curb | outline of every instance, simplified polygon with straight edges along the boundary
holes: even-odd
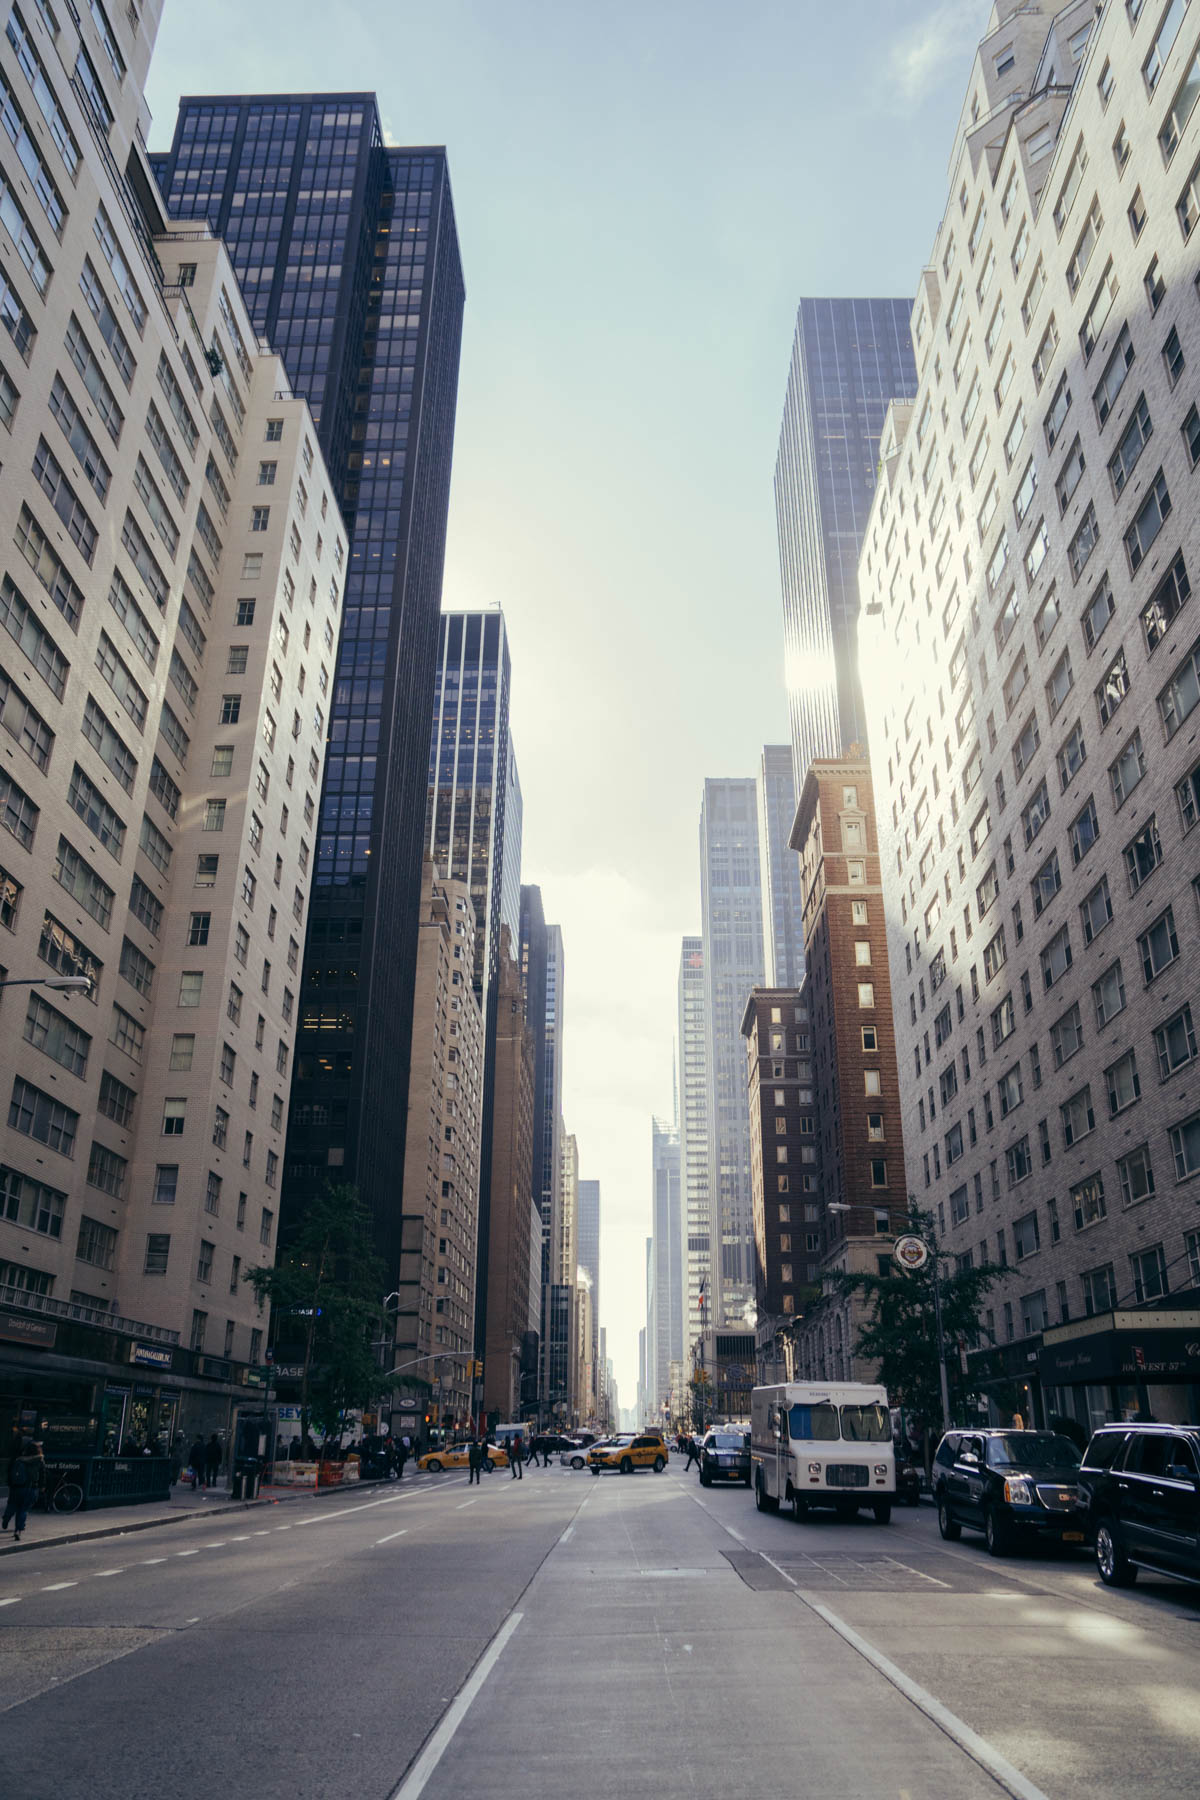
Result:
[[[248,1501],[229,1501],[209,1511],[193,1510],[76,1531],[16,1544],[11,1543],[0,1545],[0,1558],[85,1541],[130,1534],[160,1527],[192,1522],[208,1522],[214,1518],[272,1505],[317,1497],[345,1496],[347,1489],[339,1484],[328,1488],[299,1490],[271,1495]],[[378,1480],[369,1480],[354,1485],[370,1488],[382,1485]]]

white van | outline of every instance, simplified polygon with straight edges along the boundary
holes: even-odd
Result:
[[[754,1388],[751,1398],[751,1457],[756,1505],[759,1511],[777,1511],[782,1502],[791,1505],[795,1518],[801,1520],[811,1507],[830,1507],[842,1518],[852,1518],[860,1507],[870,1506],[878,1523],[888,1523],[897,1490],[891,1419],[886,1389],[879,1385],[853,1382],[790,1383]]]

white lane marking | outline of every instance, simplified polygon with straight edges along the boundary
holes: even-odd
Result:
[[[402,1529],[376,1541],[376,1546],[388,1543],[402,1536],[407,1534],[407,1528]]]
[[[323,1523],[338,1517],[353,1514],[379,1506],[393,1504],[401,1495],[389,1495],[383,1499],[354,1505],[298,1521],[297,1528],[317,1523]],[[289,1529],[289,1527],[279,1527],[276,1529]]]
[[[994,1778],[1016,1800],[1047,1800],[1047,1796],[992,1746],[873,1646],[829,1608],[799,1592],[800,1601],[819,1617],[934,1723],[974,1761]]]
[[[293,1528],[289,1525],[281,1525],[276,1527],[276,1531],[287,1531]]]
[[[20,1596],[0,1598],[0,1606],[6,1606],[19,1603]]]
[[[474,1504],[478,1503],[478,1497],[459,1504],[456,1508],[456,1510],[461,1510]]]
[[[181,1551],[174,1554],[179,1557],[191,1556],[199,1553],[199,1546],[197,1548]]]
[[[158,1558],[143,1559],[142,1566],[148,1566],[165,1562],[167,1559],[164,1557],[156,1557]]]
[[[725,1528],[732,1537],[743,1543],[747,1542],[745,1538],[740,1532],[731,1527],[726,1526]]]
[[[573,1533],[574,1529],[573,1523],[565,1529],[561,1535],[559,1542],[564,1543],[569,1540]]]
[[[266,1529],[259,1529],[252,1534],[255,1536],[260,1536],[269,1535],[269,1531]]]
[[[522,1613],[514,1611],[502,1625],[408,1774],[391,1796],[391,1800],[418,1800],[478,1694],[522,1619]]]
[[[47,1592],[58,1591],[78,1585],[78,1581],[73,1580],[51,1584],[40,1591]]]
[[[96,1572],[92,1578],[99,1579],[107,1578],[118,1575],[124,1571],[123,1567]]]
[[[249,1534],[245,1534],[233,1537],[229,1542],[238,1542],[249,1541]]]
[[[217,1540],[202,1547],[205,1548],[211,1548],[224,1547],[226,1540]]]

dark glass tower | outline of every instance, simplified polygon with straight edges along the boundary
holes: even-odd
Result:
[[[379,1246],[392,1270],[398,1267],[401,1212],[398,1173],[403,1166],[430,731],[464,294],[445,150],[385,148],[373,93],[184,98],[170,151],[152,159],[172,215],[206,221],[227,243],[257,328],[282,354],[294,387],[309,400],[350,533],[343,620],[330,720],[287,1150],[283,1227],[329,1179],[356,1181],[374,1216]]]
[[[484,1019],[484,1073],[480,1140],[479,1225],[476,1276],[476,1342],[481,1354],[485,1340],[496,1049],[496,1009],[502,924],[508,927],[512,945],[519,944],[522,810],[519,782],[509,731],[511,667],[503,614],[497,612],[447,613],[441,617],[435,677],[432,731],[428,751],[426,853],[441,873],[468,884],[477,917],[473,985]]]
[[[800,794],[812,758],[836,756],[853,741],[866,742],[867,735],[857,661],[858,557],[875,488],[881,430],[890,400],[915,395],[916,377],[910,327],[911,299],[803,299],[799,305],[775,474],[775,491],[785,635],[785,674],[789,697],[796,792]]]

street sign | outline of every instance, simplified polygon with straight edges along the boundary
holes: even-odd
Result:
[[[896,1240],[892,1254],[895,1261],[904,1269],[915,1272],[923,1268],[929,1259],[929,1249],[923,1239],[914,1235],[903,1235]]]

